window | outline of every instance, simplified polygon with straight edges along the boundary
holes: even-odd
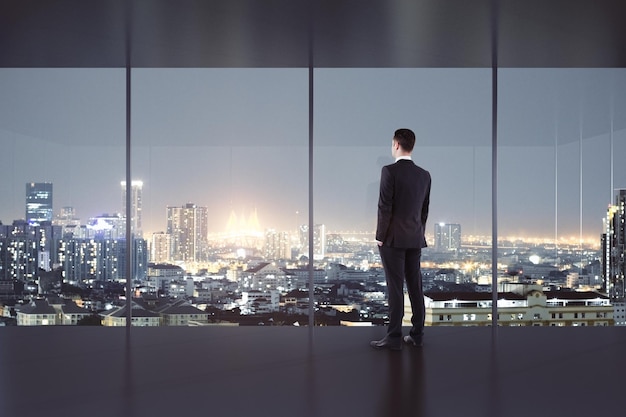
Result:
[[[327,251],[334,258],[327,261],[344,263],[349,246],[369,252],[367,263],[373,270],[382,268],[379,255],[365,240],[363,235],[350,235],[350,231],[370,231],[375,228],[381,169],[385,165],[393,163],[390,147],[394,130],[403,127],[413,128],[417,136],[416,151],[413,155],[414,162],[428,170],[437,186],[431,189],[430,212],[426,234],[429,247],[423,253],[423,260],[434,263],[433,271],[423,271],[424,288],[435,286],[436,282],[464,282],[489,285],[483,272],[490,267],[491,246],[488,242],[491,225],[489,217],[491,190],[491,123],[491,71],[486,69],[370,68],[361,69],[319,68],[315,70],[314,214],[332,236],[334,250]],[[449,261],[462,254],[458,246],[463,239],[472,240],[473,249],[457,259],[479,258],[474,262],[465,262],[458,274],[435,274]],[[436,225],[447,219],[454,219],[461,227],[450,227],[451,239],[435,239]],[[461,305],[451,300],[436,302],[450,309]],[[443,314],[439,321],[452,321],[452,315]],[[463,307],[477,306],[476,302],[463,303]],[[408,102],[397,99],[410,96]],[[452,168],[462,175],[452,175]],[[328,190],[340,190],[331,194]]]
[[[64,282],[73,285],[85,284],[89,276],[96,277],[102,270],[94,270],[90,249],[94,247],[87,235],[86,225],[94,223],[93,219],[108,211],[120,211],[119,182],[124,175],[124,154],[122,145],[124,138],[124,96],[123,69],[90,69],[64,68],[10,69],[2,68],[0,72],[0,84],[4,85],[0,101],[0,140],[4,151],[11,154],[12,164],[0,165],[0,175],[4,180],[0,187],[8,186],[17,191],[17,195],[4,191],[5,201],[0,210],[0,221],[8,226],[16,219],[24,218],[24,187],[32,189],[44,208],[37,211],[41,221],[39,227],[29,226],[37,238],[29,247],[40,251],[39,263],[25,264],[14,270],[30,280],[34,277],[32,267],[49,269],[56,264],[64,268]],[[40,315],[39,324],[76,324],[76,314],[64,315]],[[70,226],[82,224],[70,233]],[[51,202],[44,201],[49,193]]]
[[[263,248],[265,256],[293,263],[307,254],[308,235],[313,235],[315,266],[344,261],[347,254],[368,246],[361,232],[371,230],[374,219],[380,167],[389,161],[388,130],[398,119],[413,120],[420,114],[418,130],[420,152],[414,157],[439,180],[432,197],[432,225],[444,218],[459,218],[464,237],[488,235],[490,196],[490,69],[315,69],[315,104],[315,230],[308,231],[307,195],[308,131],[308,71],[300,69],[133,69],[133,175],[143,185],[132,193],[134,208],[141,199],[143,207],[133,212],[132,226],[143,235],[141,264],[133,265],[134,274],[142,275],[148,260],[194,257],[191,268],[200,269],[210,263],[217,267],[221,243],[231,231]],[[502,241],[529,226],[532,233],[556,230],[547,237],[559,243],[565,235],[598,236],[597,216],[604,215],[607,196],[588,197],[626,172],[622,163],[609,172],[613,148],[603,120],[587,131],[579,130],[589,125],[588,108],[608,117],[607,92],[624,91],[619,70],[500,69],[499,157],[498,193]],[[1,69],[3,92],[0,102],[0,140],[13,163],[0,166],[1,178],[8,178],[12,189],[23,190],[22,167],[27,166],[30,179],[52,178],[56,203],[53,215],[61,221],[105,222],[110,225],[120,220],[101,216],[107,211],[122,211],[120,180],[125,179],[124,107],[111,104],[124,102],[124,70],[116,69]],[[181,209],[192,198],[195,215],[215,219],[199,232],[205,237],[192,252],[181,254],[181,236],[174,242],[158,234],[169,226],[163,212],[168,205]],[[89,241],[78,237],[62,243],[57,262],[66,266],[77,262],[95,268],[74,256],[90,246]],[[0,218],[5,225],[22,216],[24,198],[7,191]],[[466,262],[458,280],[488,285],[483,273],[491,260],[483,264]],[[121,277],[122,269],[88,270],[104,279]],[[370,267],[381,267],[376,251],[358,259]],[[407,107],[392,99],[401,93],[417,98]],[[519,205],[519,194],[534,195],[526,208]],[[615,140],[614,155],[624,155],[623,141]],[[460,255],[454,247],[440,247],[438,253]],[[333,240],[332,256],[327,236],[354,230]],[[485,255],[489,248],[479,241],[477,252],[470,255]],[[185,160],[185,170],[174,169],[171,160]],[[83,279],[78,272],[67,278],[69,283]],[[430,243],[435,243],[434,228],[426,231]],[[527,213],[551,213],[535,220]],[[102,241],[121,254],[113,240]],[[340,167],[342,175],[334,175],[328,167]],[[51,166],[45,160],[72,161]],[[460,190],[461,195],[446,196],[449,189]],[[232,260],[241,258],[232,245]],[[122,262],[118,255],[111,255],[110,262]],[[449,175],[451,168],[466,175]],[[588,256],[572,247],[577,257]],[[220,178],[207,186],[206,178]],[[278,232],[270,240],[268,228]],[[425,282],[431,284],[436,278],[425,276]],[[253,237],[244,234],[253,225]],[[521,313],[510,320],[524,320]],[[600,83],[611,78],[614,84]]]
[[[133,69],[133,176],[143,184],[142,230],[144,238],[150,242],[149,262],[172,263],[184,261],[191,274],[201,270],[230,270],[231,265],[243,267],[246,258],[260,253],[265,260],[293,270],[307,268],[301,257],[308,257],[308,145],[308,71],[302,69],[220,68],[178,69]],[[321,218],[314,231],[314,255],[320,266],[325,256],[329,218]],[[243,276],[237,281],[240,287],[253,285]],[[267,283],[259,281],[258,286],[276,288],[278,282]],[[177,169],[171,161],[185,161],[185,169]],[[320,169],[327,178],[335,177],[332,170]],[[306,279],[296,285],[305,288]],[[216,304],[227,299],[216,297]]]

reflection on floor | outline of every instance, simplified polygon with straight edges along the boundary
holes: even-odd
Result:
[[[305,327],[236,327],[132,328],[129,338],[125,329],[73,327],[0,328],[0,417],[57,416],[157,417],[162,416],[447,416],[507,417],[512,416],[568,416],[623,415],[623,395],[626,366],[626,328],[498,328],[495,336],[490,328],[427,328],[424,348],[419,349],[406,347],[400,352],[378,351],[369,348],[369,341],[383,336],[384,327],[326,327],[310,330]]]

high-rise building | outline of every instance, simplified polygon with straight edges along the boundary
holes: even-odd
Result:
[[[90,237],[102,237],[110,239],[126,239],[126,219],[121,214],[117,213],[115,214],[104,214],[89,219],[87,226]]]
[[[435,226],[435,243],[434,247],[435,251],[439,252],[458,251],[461,247],[461,224],[436,223]]]
[[[131,232],[137,236],[142,236],[142,192],[143,182],[141,181],[135,180],[131,182],[131,205]],[[125,217],[127,203],[126,198],[127,194],[126,187],[126,181],[121,181],[122,193],[122,212]]]
[[[170,262],[172,251],[172,242],[171,235],[163,232],[158,232],[152,234],[150,249],[150,253],[149,262],[156,264],[161,264]]]
[[[324,258],[326,254],[326,232],[324,224],[315,224],[313,231],[313,255],[315,260],[320,260]],[[300,241],[302,248],[302,253],[307,256],[309,249],[309,230],[308,225],[300,225]]]
[[[188,203],[181,207],[167,206],[167,228],[166,233],[171,235],[172,255],[172,261],[195,262],[206,260],[205,251],[207,247],[208,225],[208,211],[206,207],[199,207],[192,203]]]
[[[126,278],[127,250],[126,238],[114,239],[99,235],[94,238],[83,238],[65,235],[59,244],[59,263],[63,268],[64,280],[71,283],[78,283],[90,280],[105,281],[114,281]],[[131,254],[131,279],[145,280],[147,270],[147,245],[145,240],[140,238],[134,238]]]
[[[74,207],[70,206],[66,206],[61,208],[60,212],[57,215],[53,221],[53,225],[66,226],[76,226],[74,227],[80,226],[80,219],[76,215]]]
[[[626,189],[620,189],[616,197],[615,205],[610,205],[605,220],[605,233],[602,237],[603,251],[603,260],[604,286],[610,298],[614,302],[624,302],[626,293],[625,281],[626,257]]]
[[[30,224],[39,224],[44,221],[52,221],[53,215],[53,187],[52,183],[45,182],[43,183],[36,183],[32,182],[26,184],[26,194],[25,203],[26,221]]]
[[[43,222],[37,225],[32,225],[22,220],[17,220],[11,225],[0,225],[0,280],[13,280],[25,282],[37,279],[40,270],[50,271],[58,258],[58,243],[62,236],[62,227],[54,226],[49,222]]]
[[[279,232],[273,229],[270,229],[265,232],[264,253],[264,258],[268,260],[291,259],[291,247],[289,234],[286,232]]]
[[[331,253],[336,253],[345,252],[347,249],[346,242],[340,234],[327,234],[327,251]]]

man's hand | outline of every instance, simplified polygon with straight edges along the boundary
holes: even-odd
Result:
[[[376,240],[376,242],[379,247],[383,245],[383,242],[381,241]]]

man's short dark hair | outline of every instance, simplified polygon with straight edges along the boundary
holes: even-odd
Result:
[[[402,149],[407,152],[411,152],[413,150],[415,142],[415,135],[413,131],[409,129],[403,128],[395,131],[394,135],[394,139],[398,142]]]

